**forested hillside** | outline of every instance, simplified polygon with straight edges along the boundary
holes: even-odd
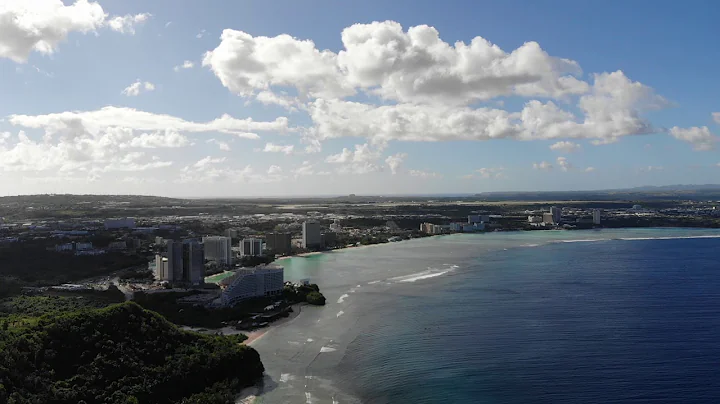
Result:
[[[28,323],[13,324],[6,321],[1,323],[0,338],[0,403],[123,403],[230,403],[238,391],[261,377],[264,369],[257,352],[252,348],[239,344],[240,338],[203,335],[182,331],[157,314],[143,309],[135,303],[122,303],[102,309],[86,310],[59,315],[47,315]]]

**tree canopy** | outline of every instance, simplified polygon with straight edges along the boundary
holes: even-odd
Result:
[[[237,392],[262,376],[264,369],[257,352],[252,348],[238,344],[239,339],[220,336],[214,336],[182,331],[159,315],[143,309],[135,303],[128,302],[101,309],[88,309],[70,313],[45,315],[32,322],[0,330],[0,402],[15,403],[175,403],[188,402],[223,403],[231,402]]]

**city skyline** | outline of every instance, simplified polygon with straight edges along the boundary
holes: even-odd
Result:
[[[0,133],[0,195],[51,193],[143,194],[182,197],[232,197],[367,194],[419,195],[519,191],[597,190],[680,184],[716,183],[720,160],[715,145],[720,128],[719,81],[715,76],[719,55],[713,44],[720,5],[700,0],[686,5],[640,1],[629,4],[604,4],[602,10],[573,2],[453,2],[451,7],[431,2],[364,2],[362,7],[324,1],[306,5],[290,2],[217,2],[213,8],[197,3],[114,1],[11,0],[0,6]]]

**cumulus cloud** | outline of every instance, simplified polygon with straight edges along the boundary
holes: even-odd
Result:
[[[573,166],[570,162],[569,163],[565,157],[558,157],[556,160],[557,164],[561,169],[562,171],[566,171],[566,172],[573,168]]]
[[[282,168],[279,166],[275,165],[271,165],[267,171],[268,175],[277,175],[282,173]]]
[[[386,142],[392,140],[417,141],[484,140],[506,138],[525,140],[542,140],[564,138],[585,138],[598,140],[604,143],[612,142],[623,136],[651,133],[657,130],[639,114],[641,110],[660,107],[665,101],[644,85],[629,80],[621,71],[609,74],[596,75],[594,84],[590,93],[580,98],[578,106],[584,113],[582,117],[561,109],[551,101],[543,103],[536,100],[528,101],[520,113],[510,112],[501,109],[442,106],[433,106],[418,104],[373,105],[341,100],[318,99],[309,104],[308,111],[315,125],[313,134],[320,139],[339,137],[359,137],[368,138],[376,142]]]
[[[187,139],[175,132],[145,134],[134,136],[132,130],[121,128],[110,128],[94,135],[85,133],[56,142],[49,140],[33,140],[21,130],[16,138],[10,137],[0,146],[0,171],[42,172],[47,171],[68,173],[75,172],[138,171],[166,167],[172,165],[172,161],[163,161],[155,156],[148,156],[138,149],[181,147],[188,144]]]
[[[278,145],[271,143],[266,143],[265,148],[264,146],[263,152],[279,153],[283,153],[287,155],[289,155],[293,153],[294,149],[294,145]]]
[[[256,96],[257,101],[258,101],[265,105],[277,105],[282,107],[290,111],[298,111],[296,106],[299,102],[296,98],[285,96],[287,95],[273,93],[272,91],[259,91]]]
[[[367,144],[355,145],[353,150],[345,148],[338,154],[327,156],[326,161],[327,163],[343,165],[337,171],[341,173],[362,174],[379,171],[381,168],[377,163],[381,156],[381,153],[384,146],[374,148]],[[390,162],[393,163],[397,161],[397,154],[395,159],[391,159]]]
[[[581,145],[579,144],[567,141],[560,141],[550,146],[550,149],[554,151],[558,151],[562,152],[571,153],[575,152],[581,149]]]
[[[172,69],[176,72],[178,72],[183,69],[190,69],[194,67],[194,63],[193,62],[189,60],[185,60],[181,65],[177,65]]]
[[[216,139],[213,138],[206,141],[206,143],[209,143],[217,145],[220,150],[223,151],[231,151],[231,149],[230,145],[226,142],[220,141]]]
[[[144,82],[144,83],[139,80],[136,81],[124,89],[121,93],[127,96],[137,96],[143,91],[147,92],[155,90],[155,85],[149,82]]]
[[[703,151],[712,150],[719,139],[711,133],[708,127],[704,126],[702,127],[696,127],[686,128],[672,127],[670,130],[670,134],[677,139],[687,142],[693,145],[694,149],[698,151]]]
[[[26,61],[33,50],[44,54],[51,54],[56,51],[58,45],[66,39],[69,33],[76,32],[85,33],[95,31],[104,25],[106,16],[104,10],[98,3],[85,0],[79,0],[70,5],[66,5],[60,0],[3,0],[0,4],[0,57],[9,58],[15,62],[22,63]]]
[[[298,167],[292,170],[293,175],[297,178],[297,177],[313,175],[314,173],[313,165],[308,161],[303,161],[301,165]]]
[[[551,163],[544,161],[543,161],[539,163],[533,163],[533,168],[536,170],[550,170],[554,167],[553,166]]]
[[[209,67],[225,87],[242,96],[250,96],[259,91],[267,90],[272,86],[283,86],[294,87],[302,94],[313,97],[340,97],[354,94],[352,87],[346,84],[337,64],[337,55],[329,50],[319,51],[312,40],[300,40],[287,35],[281,35],[274,37],[254,36],[241,31],[226,29],[221,36],[221,42],[214,50],[206,52],[203,59],[203,66]]]
[[[341,37],[345,49],[340,52],[337,59],[342,71],[346,72],[348,81],[355,86],[370,90],[384,98],[404,102],[417,102],[467,104],[476,100],[486,100],[499,96],[515,94],[526,96],[544,96],[561,97],[567,94],[581,94],[587,91],[588,85],[573,76],[583,73],[575,61],[550,56],[535,42],[528,42],[509,53],[479,36],[472,39],[469,44],[460,41],[452,45],[440,39],[440,34],[435,28],[425,25],[410,27],[406,32],[398,22],[385,21],[366,24],[355,24],[343,30]]]
[[[716,123],[720,124],[720,112],[716,112],[712,114],[713,118],[714,119]]]
[[[481,168],[476,170],[480,177],[488,179],[493,178],[502,178],[504,175],[504,170],[506,170],[502,167],[496,167],[494,168]]]
[[[143,23],[148,20],[151,16],[151,14],[145,13],[140,13],[142,14],[132,15],[118,16],[111,18],[107,21],[108,26],[113,30],[124,34],[126,33],[131,35],[135,35],[135,26],[139,24]]]
[[[390,169],[393,175],[397,173],[400,167],[404,161],[407,157],[407,153],[396,153],[396,154],[389,156],[385,159],[385,162]]]
[[[109,106],[93,111],[79,111],[55,113],[44,115],[11,115],[8,119],[11,124],[28,128],[44,129],[48,137],[57,134],[66,134],[74,136],[85,131],[95,134],[108,128],[125,128],[133,130],[156,131],[174,130],[184,132],[218,132],[235,135],[242,138],[255,139],[260,137],[254,131],[286,131],[288,127],[288,120],[284,116],[268,122],[254,121],[250,118],[238,119],[226,114],[212,121],[201,123],[189,121],[173,116],[142,111],[131,108]]]
[[[435,172],[426,171],[420,170],[411,170],[408,172],[410,176],[417,177],[424,179],[437,178],[443,177],[439,174]]]

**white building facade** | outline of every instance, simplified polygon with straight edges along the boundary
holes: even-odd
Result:
[[[277,266],[270,265],[238,270],[234,276],[224,279],[219,283],[223,289],[221,296],[221,303],[226,306],[231,306],[246,299],[257,297],[276,296],[282,293],[284,286],[284,268]]]

